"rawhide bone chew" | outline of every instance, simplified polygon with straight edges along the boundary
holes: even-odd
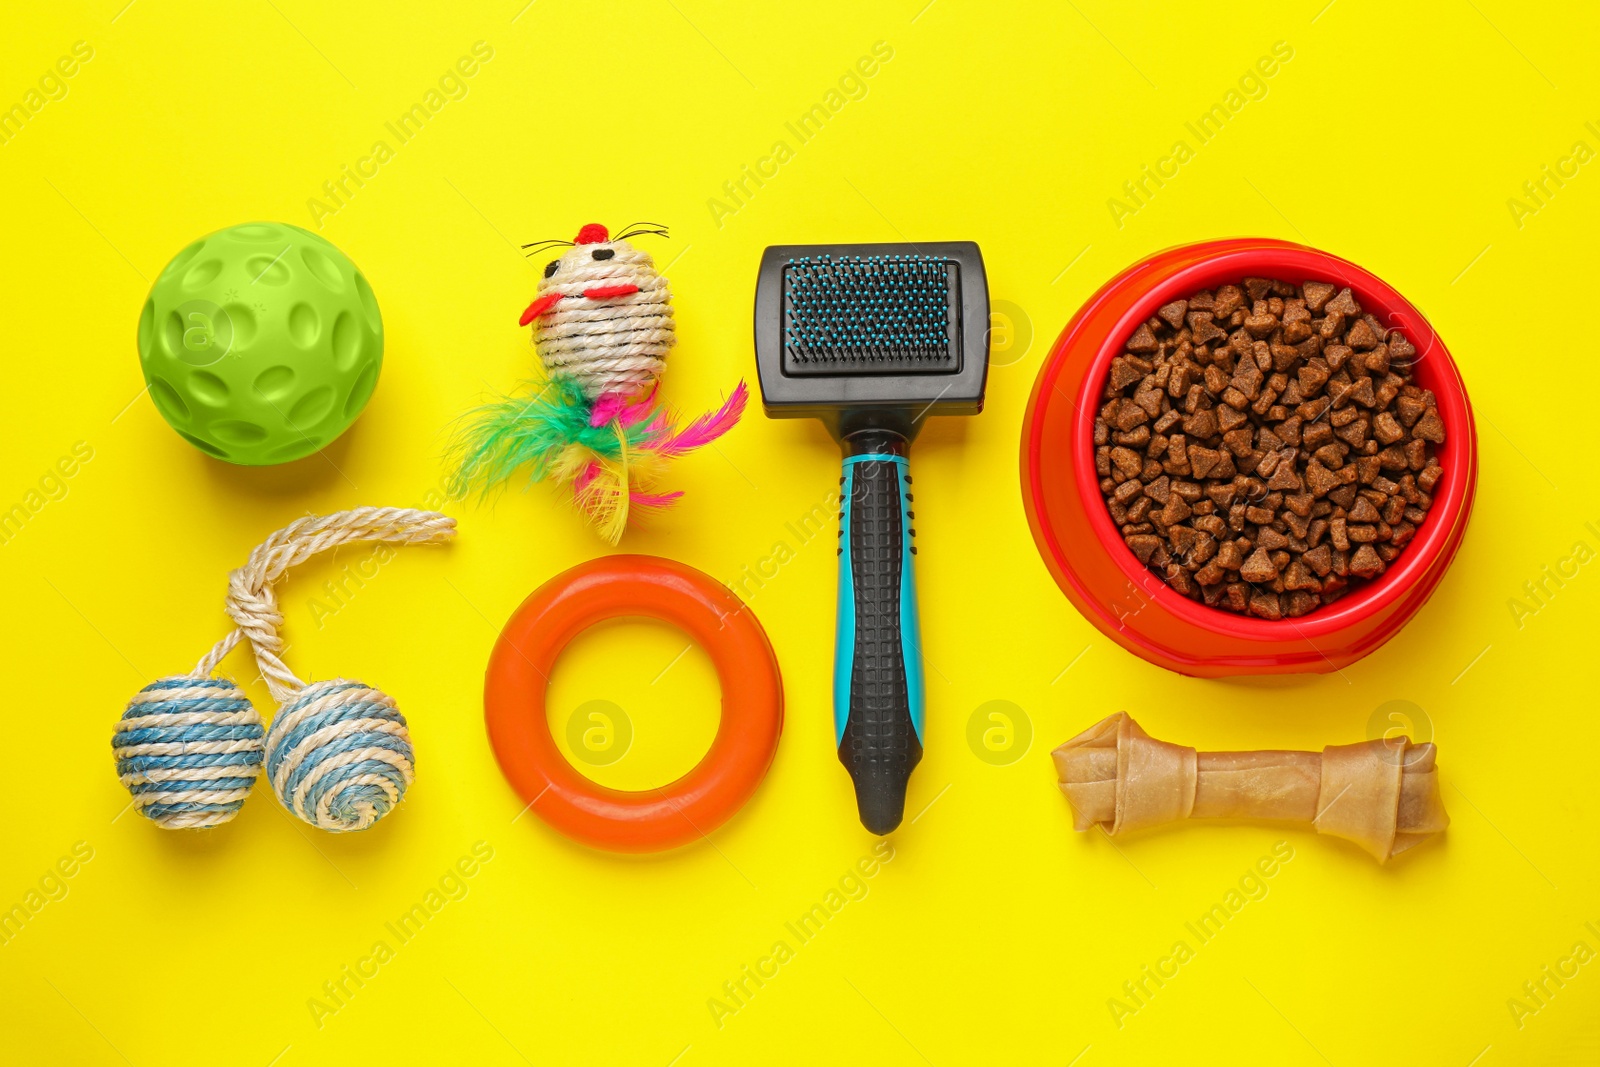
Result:
[[[240,810],[264,764],[274,793],[291,813],[322,830],[364,830],[397,805],[414,776],[412,748],[406,721],[391,697],[359,682],[339,678],[305,683],[283,663],[282,618],[274,586],[293,567],[319,553],[355,541],[413,544],[447,541],[455,535],[455,520],[438,512],[393,508],[363,507],[328,515],[305,517],[270,535],[230,577],[225,608],[237,627],[213,647],[188,675],[160,678],[136,693],[115,729],[112,742],[119,776],[138,812],[166,829],[207,828],[230,821]],[[242,638],[250,641],[261,675],[279,708],[269,730],[237,684],[211,673]]]
[[[1444,830],[1450,822],[1440,800],[1434,745],[1398,737],[1327,747],[1321,753],[1293,751],[1204,752],[1149,737],[1128,714],[1118,712],[1061,745],[1052,753],[1062,788],[1075,812],[1075,830],[1084,831],[1098,824],[1114,835],[1189,818],[1281,820],[1307,824],[1321,833],[1353,841],[1382,862]]]

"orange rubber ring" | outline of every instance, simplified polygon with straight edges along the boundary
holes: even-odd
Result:
[[[505,776],[531,809],[563,834],[595,847],[622,852],[658,852],[698,840],[722,824],[750,798],[773,761],[783,721],[783,691],[776,655],[758,619],[729,589],[702,572],[671,560],[641,555],[614,555],[582,563],[551,579],[529,596],[504,627],[490,658],[485,683],[485,712],[490,741]],[[705,757],[682,778],[660,789],[630,792],[601,786],[582,775],[562,756],[549,729],[546,708],[548,678],[561,651],[582,631],[601,621],[621,616],[644,616],[678,626],[706,651],[718,672],[722,690],[722,713],[717,733]]]

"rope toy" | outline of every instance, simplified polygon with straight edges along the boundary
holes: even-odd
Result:
[[[283,663],[282,617],[274,587],[291,568],[324,551],[354,542],[435,543],[454,538],[455,520],[437,512],[408,509],[364,507],[299,520],[269,536],[230,577],[225,610],[237,627],[217,643],[189,674],[158,679],[136,694],[117,724],[112,741],[119,776],[141,814],[167,829],[214,827],[233,819],[243,805],[264,763],[274,793],[289,811],[316,827],[334,832],[366,829],[399,803],[415,774],[407,723],[390,697],[359,682],[341,679],[304,683]],[[242,640],[249,640],[260,672],[279,709],[269,729],[235,682],[211,675],[222,659]]]
[[[676,339],[670,289],[648,254],[633,247],[628,240],[646,233],[666,237],[665,227],[639,222],[613,239],[602,224],[584,225],[574,241],[546,241],[524,246],[529,255],[560,245],[571,248],[546,265],[536,298],[522,314],[519,325],[534,327],[535,347],[546,377],[532,397],[504,398],[470,413],[474,422],[452,442],[452,495],[487,494],[526,468],[530,481],[549,479],[572,487],[575,502],[609,543],[617,544],[634,509],[654,510],[671,506],[682,493],[652,491],[667,462],[716,440],[739,421],[749,396],[742,380],[720,408],[681,427],[658,399],[659,380]]]

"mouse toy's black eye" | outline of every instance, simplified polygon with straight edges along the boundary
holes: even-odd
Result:
[[[552,260],[545,267],[543,273],[544,278],[550,278],[556,273],[560,260]]]
[[[592,258],[597,261],[603,261],[612,259],[616,252],[612,249],[595,249],[592,254]]]

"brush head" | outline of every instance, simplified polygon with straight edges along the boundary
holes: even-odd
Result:
[[[919,255],[823,255],[794,258],[783,269],[783,370],[789,375],[819,375],[845,373],[947,373],[960,367],[960,286],[957,268],[942,258]]]
[[[760,384],[769,417],[821,417],[838,434],[876,427],[913,429],[928,414],[974,414],[981,410],[988,362],[989,307],[981,252],[972,241],[931,244],[804,245],[768,247],[763,258],[756,295],[755,334]]]

